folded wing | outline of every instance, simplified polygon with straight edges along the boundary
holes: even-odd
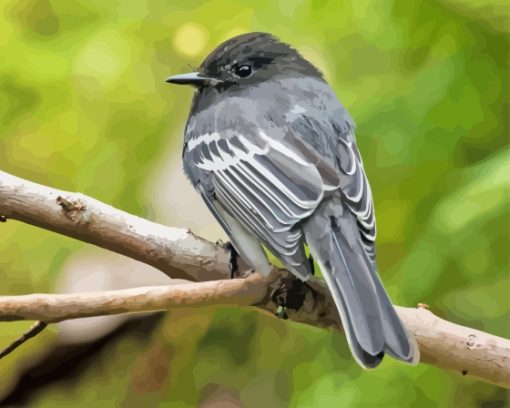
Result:
[[[316,165],[305,157],[302,153],[267,135],[263,132],[249,135],[229,131],[222,134],[203,135],[189,140],[187,148],[187,156],[195,166],[210,174],[216,201],[220,204],[248,230],[258,237],[271,251],[303,278],[307,277],[309,267],[304,255],[304,243],[301,229],[295,227],[298,223],[312,214],[322,200],[324,193],[333,187],[324,180]]]

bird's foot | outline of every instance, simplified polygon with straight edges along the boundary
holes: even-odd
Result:
[[[230,279],[234,279],[239,269],[237,259],[239,255],[230,241],[225,244],[225,248],[230,251],[229,256],[229,263]]]
[[[290,310],[296,311],[300,309],[304,302],[306,294],[306,285],[303,281],[293,278],[284,282],[271,293],[271,300],[277,305],[276,316],[283,319],[288,319],[288,315],[287,311]]]
[[[309,264],[310,264],[310,268],[312,275],[315,275],[315,268],[314,259],[311,253],[308,258]]]

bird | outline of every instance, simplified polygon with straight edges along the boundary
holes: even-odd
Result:
[[[301,55],[297,50],[270,33],[252,32],[233,37],[222,43],[208,55],[195,72],[170,76],[165,82],[195,87],[190,113],[185,126],[182,159],[185,174],[228,236],[235,250],[254,270],[263,275],[270,274],[271,265],[263,248],[267,248],[297,278],[306,281],[314,272],[306,252],[306,245],[319,266],[339,313],[351,353],[361,367],[368,369],[378,367],[386,354],[407,363],[416,364],[420,355],[413,336],[409,334],[395,310],[377,272],[375,243],[376,227],[372,193],[356,143],[354,121],[326,81],[321,71]]]

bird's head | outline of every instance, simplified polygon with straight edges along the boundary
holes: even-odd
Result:
[[[221,44],[205,59],[196,72],[172,76],[166,79],[167,83],[192,85],[200,89],[213,88],[220,92],[234,88],[243,88],[261,83],[268,80],[282,78],[306,76],[322,78],[320,71],[304,58],[293,48],[279,40],[271,34],[256,32],[234,37]]]

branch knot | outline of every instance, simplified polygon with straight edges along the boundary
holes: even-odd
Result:
[[[56,200],[57,204],[62,208],[64,214],[67,218],[81,226],[86,224],[90,221],[82,216],[85,212],[87,207],[85,203],[79,199],[69,198],[65,198],[59,195]]]

